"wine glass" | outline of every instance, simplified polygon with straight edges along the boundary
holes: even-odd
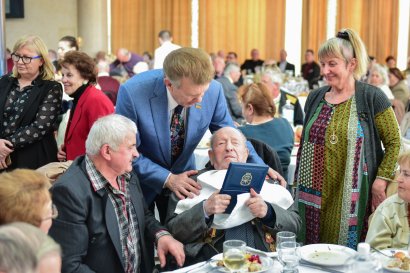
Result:
[[[289,241],[285,241],[280,244],[280,247],[278,251],[278,257],[283,266],[283,273],[295,273],[299,272],[297,268],[299,264],[300,258],[300,244],[295,242]]]
[[[234,272],[242,269],[246,262],[245,252],[246,250],[246,245],[244,241],[238,240],[228,240],[223,243],[223,261],[226,268],[230,270],[230,272]]]
[[[292,232],[288,231],[281,231],[276,234],[276,250],[278,251],[282,242],[290,241],[292,242],[296,242],[296,234]]]

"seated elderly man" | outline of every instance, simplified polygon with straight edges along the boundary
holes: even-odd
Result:
[[[183,265],[185,257],[182,244],[176,241],[169,233],[155,218],[147,207],[141,190],[138,178],[132,171],[132,160],[139,156],[136,147],[136,138],[137,128],[134,122],[123,116],[113,114],[101,118],[94,122],[86,141],[86,155],[77,157],[68,169],[55,183],[51,189],[53,201],[58,210],[58,217],[54,219],[50,234],[62,247],[63,255],[62,272],[97,272],[101,273],[152,272],[154,265],[154,239],[156,243],[158,256],[161,266],[165,266],[167,253],[173,254],[179,267]]]
[[[202,187],[200,195],[190,199],[180,200],[172,193],[168,206],[167,225],[168,229],[174,237],[185,245],[186,265],[208,259],[217,253],[222,251],[223,240],[234,239],[240,239],[245,241],[247,245],[263,251],[275,251],[274,239],[277,232],[285,230],[297,233],[301,223],[297,209],[289,192],[284,187],[265,182],[259,195],[252,188],[250,194],[247,193],[240,209],[241,213],[237,214],[237,207],[229,215],[224,213],[230,202],[232,196],[218,193],[230,162],[240,162],[245,163],[249,152],[246,147],[246,139],[240,131],[231,127],[220,128],[212,137],[209,155],[212,167],[198,172],[193,179],[200,183]],[[236,206],[240,206],[240,195]],[[268,203],[265,199],[270,199]],[[207,195],[204,191],[208,191]]]

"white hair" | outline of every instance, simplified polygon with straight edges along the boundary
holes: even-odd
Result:
[[[125,138],[131,134],[136,135],[137,133],[137,128],[135,123],[131,120],[121,115],[117,114],[112,114],[102,117],[95,121],[89,133],[85,144],[86,148],[86,155],[97,155],[104,144],[108,144],[113,150],[118,150],[119,146],[124,142]]]
[[[281,74],[277,73],[274,71],[270,69],[268,69],[263,72],[263,75],[266,75],[271,79],[272,83],[276,83],[281,84],[283,83],[283,80]]]
[[[370,74],[374,71],[378,73],[379,73],[380,77],[381,75],[382,81],[382,85],[389,85],[388,73],[386,68],[379,64],[374,64],[371,69],[370,72]],[[369,81],[370,79],[370,75],[369,76]]]
[[[246,145],[247,140],[245,136],[240,130],[233,127],[224,127],[217,130],[217,131],[212,134],[210,141],[210,148],[213,150],[214,147],[213,146],[216,138],[218,134],[218,132],[226,130],[230,130],[230,131],[239,135],[242,141],[242,143],[245,147]]]
[[[233,72],[238,72],[240,71],[240,67],[236,64],[232,63],[228,63],[225,68],[224,71],[223,75],[226,77],[230,77],[230,73]]]

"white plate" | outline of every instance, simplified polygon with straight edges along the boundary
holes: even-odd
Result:
[[[343,246],[331,244],[310,244],[312,245],[307,245],[300,248],[300,254],[302,259],[308,262],[319,265],[326,266],[339,266],[344,265],[349,258],[357,253],[355,250]]]
[[[383,265],[383,269],[388,272],[410,272],[410,270],[403,270],[399,268],[392,268],[387,266],[392,262],[393,258],[389,258],[379,253],[375,252],[372,255],[378,259],[382,264]],[[387,255],[393,255],[397,252],[402,252],[409,256],[406,250],[401,250],[387,249],[383,249],[385,250],[381,250],[381,252],[386,254]]]
[[[262,256],[258,254],[260,258],[262,265],[262,270],[258,271],[255,271],[255,273],[261,273],[266,272],[273,267],[274,262],[271,258],[265,257]],[[217,267],[218,271],[222,272],[226,272],[229,273],[230,271],[224,267],[218,267],[217,264],[218,261],[223,260],[223,254],[221,253],[212,257],[212,259],[211,266],[216,267]],[[240,271],[243,272],[249,272],[247,271]]]

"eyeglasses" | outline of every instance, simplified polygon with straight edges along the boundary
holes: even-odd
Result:
[[[56,206],[54,205],[56,204],[52,204],[52,213],[50,217],[46,217],[42,219],[44,221],[52,219],[56,219],[58,216],[58,211]]]
[[[40,55],[31,57],[25,56],[21,56],[14,53],[12,53],[11,56],[13,61],[17,63],[21,59],[24,64],[28,64],[31,63],[32,59],[38,59],[43,57],[41,56]]]

